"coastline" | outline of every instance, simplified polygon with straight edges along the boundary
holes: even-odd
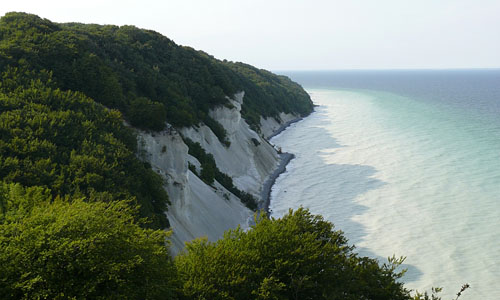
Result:
[[[259,208],[264,210],[269,215],[270,198],[272,186],[275,184],[276,180],[280,175],[286,171],[286,167],[291,160],[296,156],[291,153],[280,153],[280,161],[278,166],[265,182],[264,182],[261,194],[261,198],[263,201],[263,205]]]
[[[272,188],[276,181],[279,176],[286,171],[286,167],[291,160],[295,158],[295,154],[285,152],[280,154],[280,161],[277,168],[274,171],[264,183],[262,189],[261,193],[262,205],[258,208],[263,210],[270,216],[269,206],[270,208],[270,197]],[[270,140],[281,133],[291,125],[304,119],[306,117],[301,117],[290,121],[286,122],[282,125],[268,137],[265,139],[268,143],[274,146],[270,141]]]
[[[302,117],[286,122],[282,125],[268,137],[265,139],[269,142],[272,138],[276,136],[282,132],[286,129],[292,124],[300,121],[304,119],[304,117]]]

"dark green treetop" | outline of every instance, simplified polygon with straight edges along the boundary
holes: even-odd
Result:
[[[359,256],[353,252],[354,247],[347,244],[347,240],[341,231],[334,230],[332,223],[325,221],[322,217],[313,215],[307,210],[303,208],[290,212],[281,219],[258,218],[251,230],[246,231],[239,229],[227,231],[223,238],[213,243],[200,239],[188,244],[186,252],[178,256],[175,261],[183,284],[183,293],[191,299],[350,299],[378,299],[382,300],[411,299],[409,292],[398,280],[403,274],[394,270],[402,260],[394,259],[391,263],[380,265],[376,260]]]
[[[0,19],[0,70],[8,66],[26,68],[32,70],[47,70],[52,72],[56,86],[64,90],[80,91],[108,107],[118,109],[137,126],[157,130],[161,127],[159,120],[167,121],[176,126],[187,126],[205,122],[208,110],[217,105],[228,104],[226,96],[231,96],[239,91],[246,91],[242,114],[254,128],[258,129],[260,116],[268,117],[277,116],[281,112],[305,115],[312,111],[312,101],[299,85],[284,77],[245,64],[220,61],[205,53],[188,47],[179,46],[169,39],[154,31],[141,29],[131,26],[119,26],[72,23],[60,24],[26,13],[9,13]],[[144,112],[137,102],[146,97],[160,113],[154,116],[154,123],[137,116]]]
[[[49,194],[35,188],[25,189],[18,184],[6,184],[0,182],[0,203],[9,203],[8,211],[0,211],[0,294],[3,299],[175,299],[178,291],[177,275],[166,245],[166,238],[169,232],[142,228],[134,221],[138,210],[125,201],[101,202],[85,202],[80,199],[74,199],[70,202],[57,199],[53,201]]]

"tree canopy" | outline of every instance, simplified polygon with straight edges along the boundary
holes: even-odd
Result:
[[[148,217],[151,222],[149,226],[163,228],[169,225],[164,213],[167,209],[168,197],[164,189],[161,177],[136,157],[136,139],[132,130],[124,126],[120,111],[108,109],[79,92],[63,91],[54,87],[50,74],[35,75],[31,72],[9,67],[2,75],[0,86],[0,176],[4,182],[19,183],[27,187],[42,187],[50,190],[53,196],[87,197],[106,201],[135,198],[140,207],[142,217]],[[38,76],[46,79],[31,79]]]
[[[280,219],[256,217],[256,224],[246,231],[239,228],[227,231],[222,239],[215,242],[199,239],[187,244],[186,251],[172,260],[169,255],[166,240],[169,233],[161,230],[146,229],[140,226],[135,216],[138,212],[137,208],[124,201],[103,202],[53,198],[48,190],[40,187],[25,188],[18,184],[0,182],[0,289],[3,299],[243,299],[321,299],[440,300],[435,295],[419,294],[412,296],[399,280],[403,273],[395,270],[403,259],[396,259],[381,265],[377,260],[357,255],[341,231],[335,230],[332,224],[302,208],[290,212]]]
[[[333,224],[324,220],[319,216],[312,215],[308,210],[301,208],[279,219],[257,218],[256,223],[249,231],[238,229],[227,231],[223,238],[215,242],[208,242],[204,239],[199,239],[187,244],[186,252],[178,256],[175,261],[183,286],[183,293],[190,299],[357,299],[378,299],[382,300],[399,299],[411,299],[409,292],[398,280],[403,274],[394,270],[403,260],[393,259],[392,263],[380,265],[376,260],[359,256],[353,251],[355,247],[347,245],[347,240],[341,231],[334,230]]]
[[[122,124],[123,118],[136,128],[161,131],[167,122],[180,127],[205,123],[226,146],[230,145],[224,128],[208,114],[210,108],[229,104],[227,97],[239,91],[247,92],[241,113],[257,131],[260,117],[278,116],[281,111],[305,115],[312,111],[312,101],[299,85],[284,77],[243,64],[218,60],[203,52],[179,45],[158,33],[129,26],[120,26],[71,23],[59,24],[27,13],[8,13],[0,19],[0,72],[2,79],[0,86],[0,176],[7,182],[16,182],[28,187],[37,186],[48,188],[54,196],[84,196],[107,201],[134,197],[140,205],[141,215],[150,218],[150,226],[157,228],[168,227],[168,221],[164,213],[167,209],[168,197],[162,186],[162,179],[151,170],[150,166],[136,159],[136,141],[133,132]],[[204,169],[206,179],[215,174],[226,187],[233,187],[231,178],[213,169],[211,175],[209,163]],[[255,207],[255,201],[248,193],[231,188],[248,206]]]
[[[312,101],[300,86],[289,79],[245,64],[218,60],[203,52],[180,46],[158,33],[133,27],[71,23],[59,24],[26,13],[7,13],[0,21],[0,293],[2,299],[393,299],[411,299],[409,292],[398,280],[402,275],[395,268],[401,260],[381,265],[375,260],[357,255],[341,232],[335,230],[332,224],[302,208],[279,219],[258,217],[250,230],[229,230],[220,241],[195,240],[187,245],[187,250],[172,261],[168,253],[167,232],[157,229],[168,227],[165,211],[169,200],[163,186],[163,179],[138,158],[135,132],[124,124],[124,119],[140,129],[161,130],[167,121],[178,127],[195,125],[202,122],[209,126],[223,143],[229,145],[224,128],[207,114],[209,109],[219,105],[228,105],[227,97],[239,91],[246,92],[241,114],[258,131],[260,117],[276,117],[282,112],[304,115],[312,112]],[[230,177],[218,170],[213,157],[192,141],[188,151],[202,163],[201,178],[208,184],[218,181],[254,209],[256,201],[248,194],[235,188]],[[423,294],[414,299],[429,299]]]
[[[80,199],[74,199],[70,202],[59,199],[52,201],[50,194],[38,188],[24,188],[18,184],[10,184],[0,183],[0,199],[6,209],[0,214],[0,294],[3,299],[174,299],[177,293],[177,276],[166,243],[167,231],[141,228],[134,220],[138,210],[124,201],[104,202],[85,202]]]
[[[245,64],[220,61],[203,52],[179,45],[158,33],[129,26],[119,26],[72,23],[58,24],[31,14],[19,13],[9,13],[0,19],[0,69],[10,66],[40,71],[47,70],[52,72],[56,86],[64,90],[79,91],[110,108],[117,108],[137,126],[157,130],[161,129],[163,122],[167,121],[175,126],[188,126],[207,121],[208,110],[214,106],[228,103],[226,96],[231,96],[240,90],[246,92],[242,115],[257,130],[260,117],[277,116],[281,112],[305,115],[312,111],[312,102],[308,95],[300,86],[289,79]],[[151,119],[143,116],[153,114],[152,109],[158,111]]]

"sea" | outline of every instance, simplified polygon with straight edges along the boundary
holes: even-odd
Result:
[[[472,287],[463,293],[460,299],[500,300],[500,69],[482,69],[478,70],[419,70],[280,72],[303,86],[310,95],[316,107],[311,115],[294,124],[271,140],[273,144],[296,156],[278,178],[272,189],[270,210],[273,217],[281,217],[292,208],[305,207],[315,214],[320,214],[342,231],[360,255],[376,258],[382,263],[393,255],[406,257],[403,267],[408,270],[402,280],[408,288],[422,292],[441,286],[443,300],[454,299],[463,284],[468,283]]]

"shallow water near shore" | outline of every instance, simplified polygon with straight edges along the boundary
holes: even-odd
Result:
[[[279,217],[292,208],[303,206],[333,222],[356,246],[360,254],[383,259],[389,256],[406,256],[405,266],[409,270],[404,279],[408,287],[422,291],[435,286],[443,287],[442,299],[450,299],[467,281],[472,287],[460,299],[500,299],[500,290],[497,286],[500,270],[500,118],[496,111],[500,106],[498,87],[491,87],[469,104],[454,91],[447,94],[445,85],[438,85],[440,93],[432,92],[432,87],[417,94],[405,89],[387,88],[352,81],[344,83],[315,85],[304,79],[303,83],[318,107],[313,114],[272,139],[273,143],[296,155],[273,186],[270,207],[273,216]]]

